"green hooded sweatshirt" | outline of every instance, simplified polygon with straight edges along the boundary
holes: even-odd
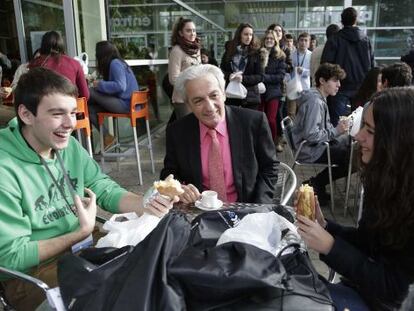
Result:
[[[58,185],[55,184],[40,160],[38,155],[26,142],[22,136],[16,118],[10,121],[7,128],[0,130],[0,253],[0,265],[14,270],[25,271],[39,264],[38,241],[48,239],[74,231],[78,228],[79,224],[77,217],[72,213],[66,199],[71,206],[73,202],[59,162],[56,158],[45,160],[56,180]],[[118,205],[121,197],[126,191],[102,172],[97,164],[77,141],[72,136],[66,149],[59,151],[63,160],[65,169],[78,195],[84,197],[84,187],[90,188],[96,195],[99,206],[113,213],[118,212]],[[65,200],[62,193],[66,196]]]

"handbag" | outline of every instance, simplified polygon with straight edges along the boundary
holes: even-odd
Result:
[[[227,99],[228,98],[242,99],[246,98],[247,94],[247,90],[243,85],[242,83],[234,80],[231,80],[227,86],[225,91]]]
[[[264,83],[263,82],[259,82],[261,83],[258,83],[257,87],[258,86],[259,95],[260,94],[264,94],[266,91],[266,87]]]
[[[301,81],[300,76],[297,72],[296,72],[293,78],[286,83],[286,94],[289,100],[295,100],[300,97],[303,90]]]
[[[264,299],[259,297],[240,299],[227,306],[222,310],[236,310],[240,311],[249,310],[306,310],[331,311],[335,310],[331,297],[327,288],[316,272],[307,253],[303,251],[298,243],[291,243],[280,251],[275,261],[276,266],[282,264],[287,276],[287,281],[285,289],[281,286],[274,290],[273,294]],[[216,245],[217,240],[224,231],[230,227],[237,225],[238,221],[248,214],[264,211],[253,208],[251,209],[214,211],[204,213],[195,218],[192,223],[192,230],[188,245],[201,251],[207,252]],[[281,206],[275,206],[266,210],[268,211],[272,210],[293,222],[293,218],[289,212]],[[258,268],[261,268],[263,272],[269,273],[268,268],[260,266],[262,253],[257,253],[257,257],[253,264]],[[227,243],[226,245],[235,243]]]

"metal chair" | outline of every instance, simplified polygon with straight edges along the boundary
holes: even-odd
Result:
[[[41,289],[45,293],[49,306],[53,309],[62,310],[62,308],[57,308],[55,304],[59,304],[63,308],[63,300],[61,300],[59,288],[51,288],[45,283],[39,279],[33,277],[27,274],[0,266],[0,274],[5,274],[11,278],[15,278],[25,282],[30,283]],[[9,311],[14,311],[15,309],[10,304],[5,296],[4,289],[0,281],[0,310]],[[97,223],[103,224],[108,220],[98,215],[95,218]]]
[[[296,175],[292,169],[286,164],[280,161],[278,168],[278,178],[276,188],[276,193],[275,197],[280,205],[287,205],[293,194],[297,186],[297,179]]]
[[[137,118],[144,118],[146,123],[146,127],[148,143],[144,145],[149,149],[152,170],[152,174],[156,173],[155,172],[153,154],[151,136],[149,124],[149,111],[148,104],[149,92],[148,90],[136,91],[132,93],[130,104],[130,111],[127,113],[120,113],[102,112],[98,113],[98,123],[100,127],[101,159],[101,164],[104,165],[104,157],[115,157],[117,158],[127,156],[131,156],[123,152],[110,152],[116,149],[120,151],[122,147],[135,147],[135,151],[139,180],[139,185],[143,184],[139,149],[139,145],[136,128]],[[119,141],[118,133],[115,133],[116,139],[116,143],[112,147],[105,151],[103,147],[104,146],[103,127],[105,117],[112,117],[115,121],[115,130],[118,131],[117,118],[129,118],[133,130],[134,144],[121,144]]]
[[[80,97],[82,98],[77,98],[77,122],[76,127],[78,140],[82,143],[81,130],[82,129],[84,129],[84,133],[86,138],[87,149],[90,156],[91,157],[93,157],[92,151],[91,136],[91,129],[89,115],[86,98],[84,97]]]
[[[294,124],[291,118],[288,116],[281,121],[281,125],[283,133],[290,151],[293,161],[291,168],[294,170],[296,165],[301,166],[307,166],[323,168],[328,168],[329,176],[330,188],[331,210],[333,213],[335,208],[334,195],[334,189],[332,175],[332,167],[338,166],[331,163],[330,146],[328,142],[323,143],[326,145],[327,151],[328,163],[308,163],[298,161],[298,156],[299,156],[302,148],[307,141],[305,139],[300,143],[298,148],[296,148],[294,143],[293,138],[292,132]]]

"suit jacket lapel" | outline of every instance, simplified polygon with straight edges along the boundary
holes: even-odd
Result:
[[[189,146],[184,146],[189,152],[188,158],[190,159],[189,165],[191,170],[194,174],[194,185],[199,189],[203,189],[202,182],[202,169],[201,162],[200,139],[200,134],[199,121],[193,114],[190,123],[189,130]]]
[[[236,189],[238,196],[238,201],[243,203],[242,174],[242,166],[243,144],[243,140],[242,129],[240,128],[241,124],[236,114],[233,112],[231,107],[226,106],[226,116],[227,128],[229,135],[229,140],[231,152],[232,164],[233,176]]]

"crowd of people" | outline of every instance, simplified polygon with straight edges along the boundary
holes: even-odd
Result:
[[[76,125],[76,97],[87,97],[92,126],[98,127],[97,112],[104,111],[124,113],[129,110],[131,93],[140,89],[136,77],[113,43],[104,40],[96,44],[96,67],[101,78],[88,86],[80,63],[64,54],[63,38],[55,31],[47,32],[43,37],[39,51],[28,64],[21,65],[10,89],[1,89],[3,98],[13,93],[16,116],[0,133],[2,162],[0,168],[0,265],[32,274],[53,286],[57,281],[56,258],[75,244],[87,240],[94,231],[97,205],[111,212],[136,212],[139,216],[146,212],[163,217],[175,202],[193,203],[199,200],[201,192],[208,189],[217,191],[220,200],[227,202],[273,203],[278,170],[277,151],[283,151],[283,139],[279,124],[283,116],[289,115],[293,122],[293,142],[298,147],[305,139],[299,160],[310,163],[327,163],[327,142],[332,162],[337,165],[332,170],[334,180],[347,174],[350,147],[349,122],[345,117],[358,107],[364,107],[362,126],[355,138],[360,145],[359,158],[362,181],[365,190],[363,212],[358,228],[346,228],[324,218],[321,208],[330,198],[325,191],[329,178],[327,169],[306,181],[314,188],[316,195],[316,221],[297,216],[298,231],[308,247],[320,253],[320,258],[345,278],[340,283],[327,285],[337,310],[393,310],[400,307],[414,279],[412,241],[414,226],[413,192],[411,188],[414,138],[411,126],[414,115],[414,90],[410,88],[413,78],[411,66],[403,62],[376,68],[370,40],[357,25],[358,12],[350,6],[342,11],[341,18],[342,28],[333,24],[326,28],[326,44],[318,46],[315,36],[306,32],[300,33],[296,39],[279,24],[271,24],[259,40],[251,23],[241,23],[230,40],[225,43],[225,52],[219,65],[197,36],[195,22],[181,17],[173,27],[167,79],[162,83],[170,86],[174,114],[166,130],[166,154],[160,176],[163,180],[172,173],[182,184],[184,192],[170,201],[159,195],[144,204],[142,197],[125,190],[103,173],[97,164],[71,135]],[[39,293],[17,280],[9,280],[0,275],[7,299],[23,310],[30,309],[41,302]],[[300,85],[300,97],[293,99],[286,97],[286,83],[296,78]],[[233,82],[244,87],[245,94],[237,98],[227,96],[226,87]],[[105,145],[110,145],[113,139],[105,128]],[[8,67],[4,55],[0,53],[0,60]]]

